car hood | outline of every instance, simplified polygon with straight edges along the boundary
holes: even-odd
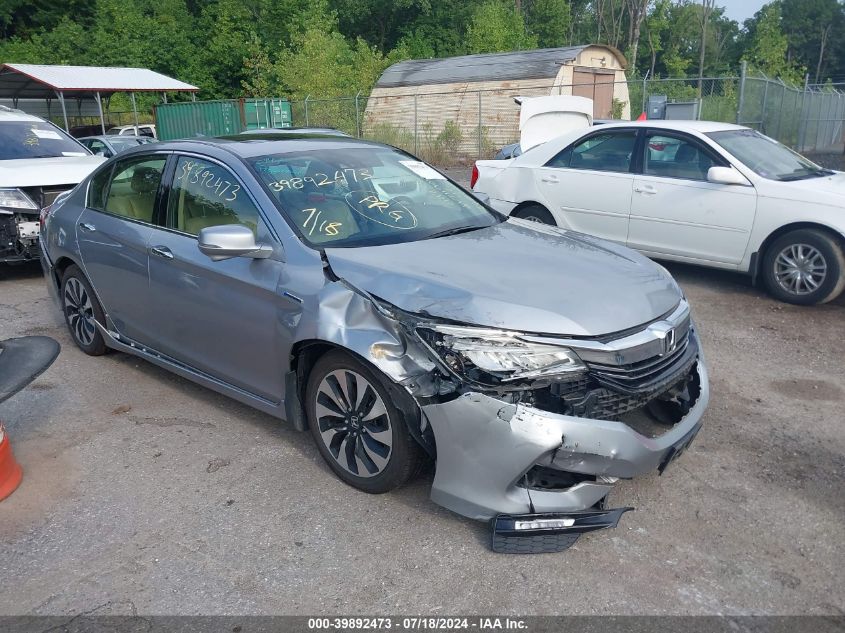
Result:
[[[46,186],[68,184],[76,185],[107,159],[100,156],[87,155],[76,157],[58,157],[31,159],[0,160],[0,187],[19,187]]]
[[[808,203],[815,203],[830,204],[836,206],[845,206],[845,172],[836,172],[829,176],[792,181],[765,180],[757,186],[761,196],[792,200],[804,201]]]
[[[583,336],[596,336],[616,332],[650,322],[676,307],[682,296],[676,283],[661,267],[629,249],[585,235],[514,219],[494,226],[453,236],[382,246],[325,250],[333,272],[353,285],[406,311],[481,326],[535,333]]]

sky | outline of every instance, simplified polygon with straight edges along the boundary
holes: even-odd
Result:
[[[737,21],[742,25],[745,19],[749,18],[765,4],[766,0],[717,0],[716,5],[726,7],[726,16]]]

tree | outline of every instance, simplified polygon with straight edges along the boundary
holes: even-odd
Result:
[[[648,8],[652,0],[626,0],[626,6],[628,11],[630,24],[629,29],[628,49],[629,53],[629,70],[632,75],[636,72],[638,48],[641,35],[641,30],[642,24],[648,12]]]
[[[788,59],[788,40],[781,26],[781,6],[779,2],[773,2],[764,6],[755,15],[752,21],[746,29],[752,33],[743,58],[747,62],[767,75],[773,77],[777,77],[797,83],[803,74],[803,70],[796,67],[795,63]]]
[[[550,47],[557,47],[566,45],[569,39],[571,28],[571,14],[569,0],[533,0],[525,13],[527,30],[536,37],[538,46],[545,48]]]
[[[644,22],[649,48],[650,58],[650,66],[648,75],[653,77],[655,73],[658,53],[663,50],[664,32],[669,28],[668,13],[671,0],[657,0],[652,11],[646,18]]]
[[[488,0],[474,10],[466,35],[467,53],[485,53],[529,49],[537,46],[537,40],[533,35],[529,35],[526,31],[522,13],[515,8],[499,0]]]
[[[707,28],[710,16],[715,7],[715,0],[701,0],[701,11],[700,15],[701,35],[699,50],[699,69],[698,92],[699,97],[701,97],[702,91],[705,63],[705,59],[707,35]]]
[[[826,64],[830,63],[834,72],[845,72],[845,60],[837,58],[830,59],[831,42],[840,42],[845,33],[845,7],[836,0],[782,0],[783,28],[789,43],[789,56],[800,64],[815,69],[815,82],[818,83],[822,80]]]

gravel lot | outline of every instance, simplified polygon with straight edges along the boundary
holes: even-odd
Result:
[[[64,349],[54,366],[26,390],[0,406],[26,477],[17,492],[0,506],[0,614],[329,614],[333,613],[698,614],[845,614],[845,555],[843,551],[845,504],[845,362],[845,299],[814,309],[777,304],[736,275],[670,264],[692,303],[711,369],[713,397],[703,430],[690,450],[659,479],[656,474],[618,486],[611,503],[635,506],[616,530],[585,536],[567,553],[521,557],[494,554],[487,549],[488,528],[445,511],[427,500],[431,473],[387,496],[367,496],[340,483],[323,463],[310,438],[269,417],[128,356],[87,357],[73,346],[36,266],[0,269],[0,338],[42,333],[59,339]]]

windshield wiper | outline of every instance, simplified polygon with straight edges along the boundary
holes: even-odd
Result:
[[[820,170],[808,171],[806,170],[800,173],[797,173],[781,176],[777,179],[783,182],[787,182],[819,177],[834,175],[834,171],[826,169],[818,169]],[[799,172],[800,170],[795,171]]]
[[[485,227],[475,226],[461,226],[463,227],[458,227],[442,230],[429,235],[423,239],[431,239],[448,236],[455,235],[480,229]]]

